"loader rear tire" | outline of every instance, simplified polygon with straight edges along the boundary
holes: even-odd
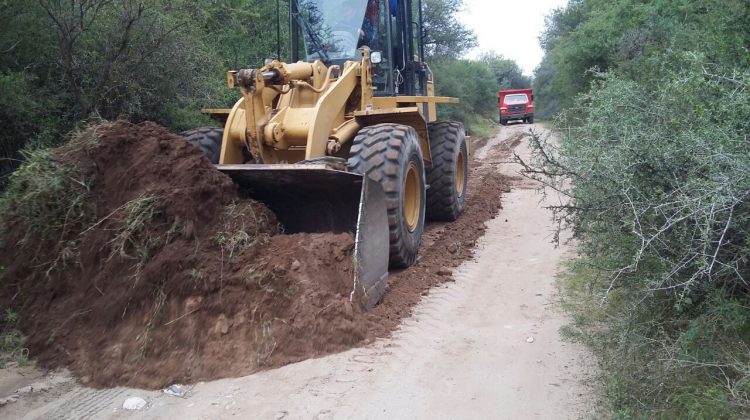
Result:
[[[463,123],[452,121],[440,121],[428,124],[429,140],[432,162],[426,169],[426,179],[429,186],[427,192],[426,215],[429,220],[442,221],[455,221],[463,211],[466,203],[469,167],[468,152]]]
[[[403,268],[413,265],[417,257],[425,220],[425,177],[423,157],[417,134],[413,127],[396,124],[378,124],[361,129],[353,141],[348,162],[349,171],[370,176],[375,181],[380,183],[384,190],[388,218],[390,243],[389,264],[390,268]]]
[[[194,146],[203,152],[203,153],[212,164],[218,164],[220,156],[223,133],[223,129],[215,127],[202,127],[196,129],[185,131],[179,134],[184,137]]]

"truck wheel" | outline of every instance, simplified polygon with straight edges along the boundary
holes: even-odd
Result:
[[[451,121],[440,121],[428,124],[429,141],[432,159],[432,164],[426,168],[426,178],[428,185],[426,210],[428,220],[455,221],[465,208],[468,180],[468,172],[469,166],[467,146],[463,123]]]
[[[353,141],[348,162],[348,171],[367,175],[382,185],[385,195],[388,218],[390,243],[389,264],[391,268],[401,268],[413,265],[416,259],[424,226],[425,212],[425,181],[424,162],[417,134],[413,127],[395,124],[378,124],[361,129]]]
[[[527,119],[529,124],[533,124],[534,122],[534,117],[532,116]]]
[[[179,133],[188,140],[192,145],[201,150],[212,164],[218,164],[220,156],[223,134],[223,129],[215,127],[203,127],[186,131]]]

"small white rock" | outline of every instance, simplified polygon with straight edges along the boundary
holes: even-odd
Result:
[[[174,384],[162,390],[164,391],[163,392],[169,395],[184,398],[186,394],[186,390],[185,389],[182,385],[178,384]]]
[[[148,403],[142,398],[138,397],[130,397],[124,401],[123,405],[123,409],[130,410],[140,410],[144,408]]]
[[[534,338],[535,337],[530,336],[528,338],[527,336],[526,342],[529,343],[533,343],[535,341]]]

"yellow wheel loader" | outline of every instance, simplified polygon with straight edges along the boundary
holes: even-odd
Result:
[[[260,68],[227,72],[228,87],[240,89],[242,96],[231,109],[212,109],[203,111],[224,122],[224,128],[204,128],[182,133],[223,172],[231,176],[246,195],[264,202],[276,213],[286,232],[350,232],[355,236],[353,296],[369,307],[376,304],[384,292],[389,268],[407,267],[415,263],[426,217],[435,220],[455,220],[465,207],[469,152],[462,123],[436,120],[436,103],[457,103],[458,99],[434,96],[433,76],[422,57],[422,0],[290,0],[290,37],[291,63],[273,61]]]

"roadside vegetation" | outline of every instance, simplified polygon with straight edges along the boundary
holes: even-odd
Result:
[[[540,115],[553,116],[562,140],[556,145],[537,135],[530,139],[536,153],[528,173],[570,197],[567,204],[553,208],[556,219],[573,229],[580,256],[570,263],[560,282],[566,305],[575,320],[563,333],[589,345],[601,361],[604,395],[615,418],[747,418],[750,414],[750,184],[750,156],[748,152],[750,116],[750,4],[744,1],[708,2],[697,0],[619,1],[575,0],[549,16],[542,42],[546,55],[535,75],[534,86]]]
[[[439,118],[461,121],[468,127],[472,135],[487,136],[493,133],[498,124],[498,90],[524,88],[530,87],[531,79],[523,74],[519,66],[514,61],[493,53],[486,53],[477,60],[460,59],[452,57],[437,57],[433,59],[432,67],[435,74],[436,84],[436,95],[457,97],[461,100],[457,105],[438,107]]]

